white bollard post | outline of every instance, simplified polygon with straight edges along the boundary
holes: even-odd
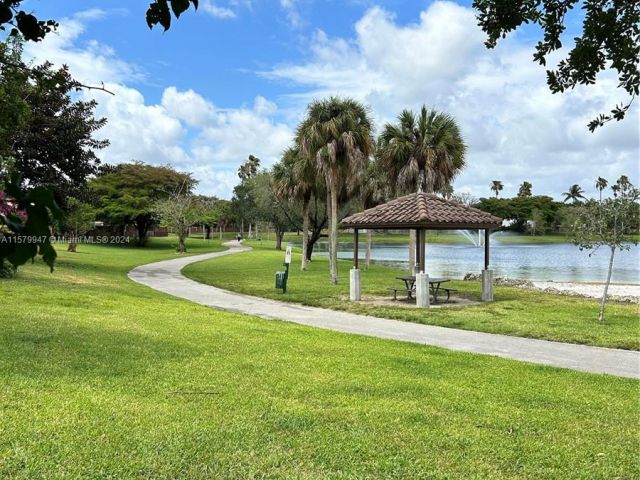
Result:
[[[429,282],[429,278],[428,274],[424,273],[417,273],[416,276],[415,286],[416,292],[416,306],[419,308],[429,308],[430,304]]]
[[[361,301],[361,289],[360,270],[353,267],[350,271],[350,301]]]
[[[481,274],[482,292],[482,302],[489,302],[494,300],[493,292],[493,270],[483,270]]]

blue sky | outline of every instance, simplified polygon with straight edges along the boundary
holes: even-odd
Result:
[[[115,163],[135,159],[158,164],[170,163],[181,169],[193,171],[200,182],[199,192],[230,197],[237,167],[250,153],[259,156],[268,167],[287,145],[309,99],[331,94],[352,95],[369,105],[379,127],[405,108],[419,108],[422,103],[452,113],[459,121],[469,146],[468,167],[453,187],[480,197],[489,194],[488,185],[493,178],[505,181],[505,195],[512,195],[523,180],[532,181],[535,193],[557,196],[573,183],[581,183],[590,194],[597,175],[614,179],[623,173],[638,181],[638,109],[636,105],[627,121],[611,125],[593,136],[584,127],[592,116],[624,98],[615,88],[615,77],[606,74],[595,88],[580,88],[568,95],[551,95],[546,88],[544,70],[530,60],[537,30],[530,29],[511,36],[495,50],[487,50],[468,3],[429,1],[202,0],[198,12],[190,10],[165,33],[159,28],[149,31],[144,22],[147,1],[74,1],[30,0],[24,4],[41,16],[61,19],[60,32],[40,44],[28,46],[27,53],[37,59],[69,64],[74,74],[83,81],[106,84],[117,93],[114,98],[99,92],[84,93],[100,102],[98,112],[110,121],[102,132],[113,144],[100,154],[104,161]],[[569,23],[576,25],[581,16],[574,14]],[[571,26],[568,37],[577,30]]]

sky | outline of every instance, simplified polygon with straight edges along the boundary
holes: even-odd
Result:
[[[454,190],[480,197],[489,196],[492,179],[504,182],[503,196],[513,196],[525,179],[533,184],[533,193],[558,197],[573,184],[580,184],[589,196],[595,196],[594,180],[600,175],[612,181],[626,173],[636,185],[639,180],[639,110],[637,101],[624,121],[611,123],[591,134],[586,127],[589,120],[626,99],[612,73],[600,74],[596,86],[580,87],[567,94],[550,94],[544,68],[532,61],[533,48],[540,33],[533,27],[514,33],[489,50],[469,4],[446,1],[371,0],[200,0],[199,11],[189,10],[164,33],[159,26],[150,32],[143,19],[149,1],[100,0],[27,0],[22,6],[43,18],[56,18],[61,28],[41,42],[26,45],[27,56],[69,66],[74,76],[86,84],[104,85],[116,95],[90,90],[80,95],[97,100],[96,116],[105,116],[109,122],[95,136],[110,139],[110,146],[98,154],[104,164],[139,160],[151,164],[167,164],[192,173],[199,181],[198,192],[230,199],[240,164],[252,153],[268,168],[292,142],[294,132],[310,100],[332,95],[352,96],[370,108],[378,132],[405,108],[418,110],[423,104],[455,116],[468,146],[467,167],[454,183]],[[580,30],[579,14],[568,18],[567,42]]]

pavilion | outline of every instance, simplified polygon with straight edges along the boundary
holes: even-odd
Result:
[[[420,192],[403,196],[343,219],[340,227],[354,229],[354,247],[353,268],[351,276],[351,300],[360,300],[360,278],[358,266],[358,238],[359,230],[364,229],[389,230],[394,229],[416,229],[416,274],[417,296],[420,297],[419,285],[423,275],[428,279],[425,269],[426,251],[425,253],[426,230],[457,230],[476,229],[485,231],[484,252],[484,269],[482,273],[482,301],[489,301],[493,299],[493,283],[492,272],[489,268],[490,264],[490,235],[492,231],[501,228],[502,219],[481,210],[439,197],[433,194]],[[429,304],[427,288],[426,307]],[[418,306],[423,306],[418,298]]]

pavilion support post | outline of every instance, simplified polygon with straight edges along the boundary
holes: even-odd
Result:
[[[426,229],[421,229],[418,236],[419,254],[419,273],[426,273]]]
[[[358,269],[359,253],[359,233],[358,229],[354,229],[354,239],[353,260],[353,268]]]
[[[353,267],[350,271],[350,301],[361,301],[361,284],[360,271],[358,267],[358,263],[359,251],[358,246],[359,240],[358,229],[354,229],[354,248]]]
[[[481,274],[482,290],[482,302],[489,302],[494,300],[493,292],[493,271],[489,269],[490,263],[490,238],[491,230],[485,229],[484,269]]]
[[[415,274],[416,279],[415,283],[416,295],[416,308],[429,308],[430,305],[429,278],[428,274],[421,272]]]

